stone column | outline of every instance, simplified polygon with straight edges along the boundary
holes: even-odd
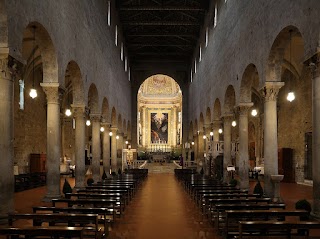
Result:
[[[243,189],[249,189],[249,161],[248,140],[248,114],[249,110],[253,105],[253,103],[249,102],[247,103],[240,103],[239,106],[239,159],[239,168],[240,188]]]
[[[204,157],[204,163],[205,175],[209,176],[209,166],[210,168],[209,161],[210,156],[209,153],[210,142],[211,136],[210,138],[211,125],[209,124],[210,125],[205,124],[204,129],[204,133],[205,139],[203,139],[204,147],[204,152],[206,155],[206,157]]]
[[[111,126],[111,128],[110,128],[112,133],[111,142],[111,168],[112,172],[117,172],[117,142],[116,138],[117,134],[117,127]]]
[[[92,166],[91,164],[92,174],[93,180],[96,182],[100,181],[100,166],[101,150],[100,131],[100,123],[101,115],[98,113],[93,113],[95,114],[90,114],[90,118],[92,123]]]
[[[6,218],[8,213],[12,213],[14,210],[14,178],[13,165],[14,159],[13,144],[14,138],[13,127],[14,123],[13,110],[13,97],[14,93],[13,89],[13,80],[11,77],[8,67],[8,63],[7,54],[0,54],[0,100],[0,110],[1,114],[0,121],[0,155],[1,153],[0,168],[1,172],[0,177],[0,221],[5,220],[4,222],[7,222],[5,218]]]
[[[264,108],[264,188],[265,194],[269,197],[274,197],[274,186],[271,180],[271,175],[278,175],[278,150],[277,127],[277,96],[280,89],[284,84],[284,82],[266,82],[263,91],[265,99]]]
[[[199,134],[197,136],[197,146],[198,152],[197,156],[198,164],[201,162],[202,165],[199,165],[199,166],[198,170],[200,171],[203,167],[203,170],[205,166],[203,165],[205,164],[204,159],[204,141],[203,137],[204,133],[202,128],[199,132]]]
[[[310,64],[312,72],[312,118],[313,122],[312,143],[312,157],[313,179],[313,210],[312,214],[319,218],[320,216],[320,176],[319,172],[320,166],[320,71],[319,60],[317,56],[316,62]]]
[[[117,152],[118,150],[121,151],[121,157],[119,158],[117,158],[117,165],[118,167],[117,172],[119,168],[122,169],[122,157],[123,141],[123,133],[118,133],[119,138],[118,139],[116,143],[117,143]]]
[[[77,188],[81,188],[85,187],[85,172],[86,174],[85,165],[85,129],[86,125],[85,124],[86,120],[85,109],[85,105],[77,105],[73,104],[72,106],[74,118],[75,118],[75,166],[76,164],[75,171],[75,187]]]
[[[46,94],[47,100],[47,159],[46,164],[47,174],[47,178],[46,182],[47,186],[47,193],[43,201],[49,201],[53,198],[57,198],[60,197],[60,168],[61,146],[61,137],[60,116],[59,91],[59,83],[41,83],[42,88]]]
[[[104,128],[105,129],[103,135],[103,168],[107,175],[109,175],[110,171],[110,135],[109,136],[110,130],[110,123],[103,123],[102,125]]]
[[[224,130],[223,135],[224,133],[224,149],[223,168],[223,176],[224,182],[229,183],[230,178],[228,177],[227,168],[228,165],[231,165],[232,161],[231,160],[231,147],[232,149],[231,140],[231,124],[233,119],[233,115],[231,114],[227,114],[223,116]]]
[[[219,129],[221,126],[221,121],[219,120],[214,120],[213,123],[213,127],[212,125],[213,131],[213,146],[212,153],[213,151],[213,156],[214,160],[218,155],[217,146],[218,145],[220,140],[219,140],[220,138]]]

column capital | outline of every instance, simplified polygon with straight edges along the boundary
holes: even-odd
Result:
[[[71,104],[72,110],[73,110],[73,114],[76,119],[81,118],[85,118],[85,105],[83,104],[84,105],[80,104]]]
[[[8,65],[8,54],[0,54],[0,78],[2,79],[6,79],[6,80],[10,79],[10,73]]]
[[[320,77],[320,56],[317,54],[316,54],[307,61],[306,64],[309,68],[312,74],[312,78],[314,79],[318,77]]]
[[[234,118],[234,115],[232,114],[226,114],[222,116],[224,122],[229,121],[231,122]]]
[[[213,120],[212,125],[213,129],[217,129],[220,128],[222,121],[220,120]]]
[[[244,103],[239,103],[239,105],[237,107],[240,115],[247,115],[250,109],[254,104],[253,102],[242,102]]]
[[[118,129],[116,126],[111,126],[110,128],[111,132],[116,133]]]
[[[284,85],[285,84],[284,82],[276,81],[267,81],[266,83],[265,81],[265,85],[262,89],[262,93],[265,99],[265,101],[276,101],[279,91]]]
[[[90,117],[91,121],[96,122],[100,122],[101,118],[101,114],[99,113],[90,113]]]
[[[47,103],[52,103],[59,104],[60,95],[59,94],[59,83],[55,83],[55,82],[53,83],[40,83],[40,85],[43,89],[46,95],[47,99]]]

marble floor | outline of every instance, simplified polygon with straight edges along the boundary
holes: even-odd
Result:
[[[174,174],[158,174],[149,174],[147,179],[137,193],[126,209],[124,215],[113,225],[108,238],[113,239],[177,239],[181,238],[186,239],[221,239],[215,232],[213,228],[201,214],[197,207],[175,178]],[[15,208],[17,212],[24,213],[31,212],[32,206],[47,205],[51,205],[41,201],[46,192],[46,186],[15,193]],[[288,209],[293,209],[295,202],[301,199],[306,199],[312,203],[312,187],[290,183],[280,183],[281,195]],[[74,186],[74,178],[67,178],[71,185]],[[255,181],[250,182],[251,191],[255,184]],[[320,238],[320,232],[316,234],[312,238]],[[62,184],[65,179],[61,179]]]

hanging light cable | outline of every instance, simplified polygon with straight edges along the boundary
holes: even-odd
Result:
[[[68,117],[71,116],[72,113],[69,107],[70,107],[69,96],[70,93],[68,91],[66,98],[67,96],[67,106],[65,111],[65,115]]]
[[[292,74],[290,71],[289,86],[289,92],[287,96],[287,100],[290,102],[291,102],[295,99],[295,95],[291,88],[292,80],[291,74]],[[291,59],[291,55],[292,43],[291,44],[292,40],[292,30],[289,30],[289,34],[290,34],[289,38],[290,42],[289,56],[289,60],[290,66],[290,68],[292,63]]]
[[[32,83],[32,87],[30,91],[29,96],[33,99],[37,97],[37,90],[36,90],[34,85],[35,81],[35,56],[34,56],[36,51],[35,46],[35,31],[36,27],[34,26],[32,26],[33,30],[33,47],[32,52],[33,56],[32,65],[32,75],[33,79]]]

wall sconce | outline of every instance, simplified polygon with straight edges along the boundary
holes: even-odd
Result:
[[[256,109],[252,109],[251,114],[253,117],[257,116],[258,112]]]
[[[127,146],[129,142],[127,141],[125,141],[125,143]]]
[[[70,109],[68,107],[65,112],[65,115],[68,117],[72,115],[70,114],[72,114]]]
[[[293,93],[292,91],[288,93],[287,98],[288,101],[291,102],[294,100],[295,100],[295,96],[294,91]]]

